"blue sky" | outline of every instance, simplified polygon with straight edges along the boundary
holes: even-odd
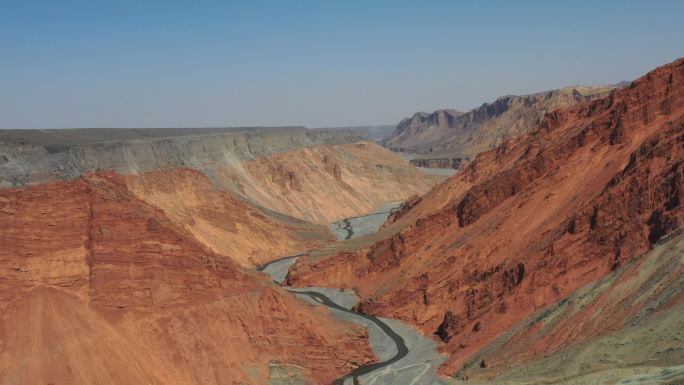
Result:
[[[243,1],[60,1],[0,0],[0,128],[290,125],[325,126],[391,124],[415,112],[445,108],[468,109],[506,94],[522,94],[577,84],[594,85],[634,79],[649,70],[684,55],[684,1]]]

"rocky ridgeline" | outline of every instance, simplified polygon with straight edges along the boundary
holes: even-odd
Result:
[[[462,161],[471,158],[479,152],[499,145],[505,140],[528,131],[537,126],[548,112],[604,97],[617,86],[606,86],[602,87],[571,87],[521,96],[503,96],[490,103],[486,103],[466,113],[451,109],[439,110],[430,113],[420,112],[399,122],[393,133],[382,141],[383,145],[395,151],[403,151],[421,154],[423,159],[419,165],[423,167],[458,168],[467,165],[468,161]]]
[[[85,173],[102,170],[111,170],[126,174],[131,174],[175,167],[185,167],[203,170],[212,167],[231,164],[269,154],[322,145],[350,143],[365,139],[360,133],[349,130],[312,130],[302,127],[284,127],[280,128],[244,128],[126,129],[66,129],[44,130],[0,130],[0,188],[36,184],[51,180],[73,179]]]

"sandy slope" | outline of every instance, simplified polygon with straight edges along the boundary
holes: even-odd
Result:
[[[370,142],[358,142],[350,144],[320,146],[267,155],[251,161],[242,162],[237,166],[221,167],[212,172],[218,185],[239,194],[263,207],[315,223],[326,224],[344,218],[365,214],[384,204],[403,200],[416,193],[424,193],[439,179],[424,174],[390,151]]]
[[[141,200],[161,209],[175,223],[185,229],[201,242],[216,252],[227,256],[244,266],[254,266],[288,254],[311,249],[332,241],[333,237],[324,226],[317,225],[262,209],[232,193],[220,190],[200,171],[189,169],[174,169],[125,176],[127,185]]]

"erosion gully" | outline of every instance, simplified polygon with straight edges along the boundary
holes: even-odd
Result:
[[[313,304],[327,306],[335,318],[360,324],[368,329],[369,344],[380,361],[359,367],[334,381],[334,385],[419,385],[446,384],[437,374],[435,369],[443,363],[446,357],[437,352],[437,345],[433,340],[422,335],[413,327],[396,320],[372,316],[351,310],[359,300],[354,291],[317,287],[297,288],[285,287],[288,291]],[[398,208],[400,204],[389,204],[381,207],[368,215],[344,219],[329,226],[339,241],[377,232],[392,211]],[[301,253],[280,258],[259,267],[258,270],[268,274],[275,283],[282,284],[285,280],[288,271],[298,258],[308,253]]]

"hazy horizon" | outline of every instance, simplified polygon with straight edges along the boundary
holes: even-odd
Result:
[[[645,2],[611,0],[597,4],[587,1],[560,4],[538,1],[472,3],[440,1],[422,3],[380,1],[331,3],[233,2],[145,2],[39,1],[35,2],[5,1],[0,6],[0,128],[307,126],[311,128],[324,127],[393,125],[416,112],[448,108],[465,111],[506,94],[525,94],[576,85],[604,85],[632,79],[684,55],[683,2],[662,0]]]

